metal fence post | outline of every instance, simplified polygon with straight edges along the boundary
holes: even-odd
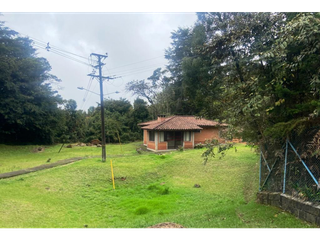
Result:
[[[316,184],[317,185],[319,185],[318,181],[316,179],[312,173],[303,160],[302,160],[300,156],[294,147],[291,143],[290,141],[289,143],[291,147],[298,157],[299,159],[302,163],[305,168],[313,180]]]
[[[260,161],[259,176],[259,191],[261,191],[261,175],[262,161],[262,150],[260,150]]]
[[[288,147],[288,139],[286,139],[286,143],[285,158],[284,170],[284,174],[283,189],[283,194],[285,193],[286,181],[286,169],[287,161]]]

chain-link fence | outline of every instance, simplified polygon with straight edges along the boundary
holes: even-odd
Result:
[[[278,146],[267,144],[261,147],[260,156],[260,191],[264,191],[281,192],[307,201],[320,202],[320,132],[320,128],[314,128],[301,135],[290,140],[288,138],[282,146]]]

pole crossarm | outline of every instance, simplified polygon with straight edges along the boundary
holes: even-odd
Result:
[[[86,75],[92,77],[100,78],[100,76],[98,75],[90,74]],[[106,76],[108,77],[101,76],[102,79],[109,79],[107,80],[112,79],[114,78],[108,76]]]
[[[94,78],[98,78],[110,80],[118,78],[119,78],[121,77],[117,77],[105,76],[107,77],[92,74],[88,74],[87,76],[94,77]]]
[[[91,66],[94,68],[99,68],[100,65],[95,65],[97,66]],[[107,64],[101,63],[101,66],[103,66]]]
[[[107,52],[106,55],[99,54],[95,53],[91,53],[90,56],[96,56],[102,58],[107,58],[108,56]],[[98,64],[98,66],[99,66],[99,65]]]

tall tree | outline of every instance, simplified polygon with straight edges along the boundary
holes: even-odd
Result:
[[[133,109],[130,115],[130,128],[133,132],[140,133],[141,131],[137,124],[150,120],[149,115],[148,107],[146,102],[143,99],[137,98],[134,100]]]
[[[41,143],[53,143],[58,124],[58,105],[62,103],[62,99],[56,92],[51,90],[50,81],[61,81],[50,73],[51,68],[47,60],[36,56],[36,51],[32,46],[32,41],[27,38],[18,37],[18,33],[4,26],[3,21],[0,24],[0,120],[0,142],[9,142],[24,143],[28,142]]]
[[[319,79],[320,73],[320,13],[290,13],[286,15],[286,24],[281,27],[276,41],[271,50],[265,53],[265,57],[272,60],[274,65],[273,72],[275,76],[270,83],[274,88],[274,103],[268,110],[270,117],[275,118],[274,124],[267,129],[268,135],[272,135],[280,137],[286,136],[293,130],[302,129],[307,126],[320,124],[319,114],[320,110],[320,83]]]
[[[143,121],[148,120],[148,116],[147,103],[141,99],[135,100],[134,104],[135,108],[134,109],[129,101],[125,99],[121,98],[120,100],[107,99],[104,104],[105,108],[105,121],[106,137],[106,141],[112,143],[119,143],[119,136],[121,142],[126,142],[138,140],[142,139],[141,133],[141,129],[137,127],[137,124]],[[87,116],[86,121],[86,141],[90,141],[93,139],[101,139],[101,129],[100,110],[100,106],[93,109],[93,113]]]
[[[208,30],[207,41],[203,51],[210,54],[215,72],[220,73],[218,77],[222,79],[224,92],[223,99],[226,104],[226,115],[232,123],[240,125],[247,133],[251,132],[252,140],[264,140],[277,137],[283,138],[291,131],[297,128],[302,122],[310,124],[310,114],[316,115],[319,104],[319,96],[314,90],[318,88],[317,81],[319,74],[319,14],[309,13],[220,13],[205,13],[198,16]]]

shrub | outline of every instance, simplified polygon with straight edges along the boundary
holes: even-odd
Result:
[[[200,149],[204,147],[205,145],[201,143],[199,143],[195,145],[194,148],[196,149]]]

